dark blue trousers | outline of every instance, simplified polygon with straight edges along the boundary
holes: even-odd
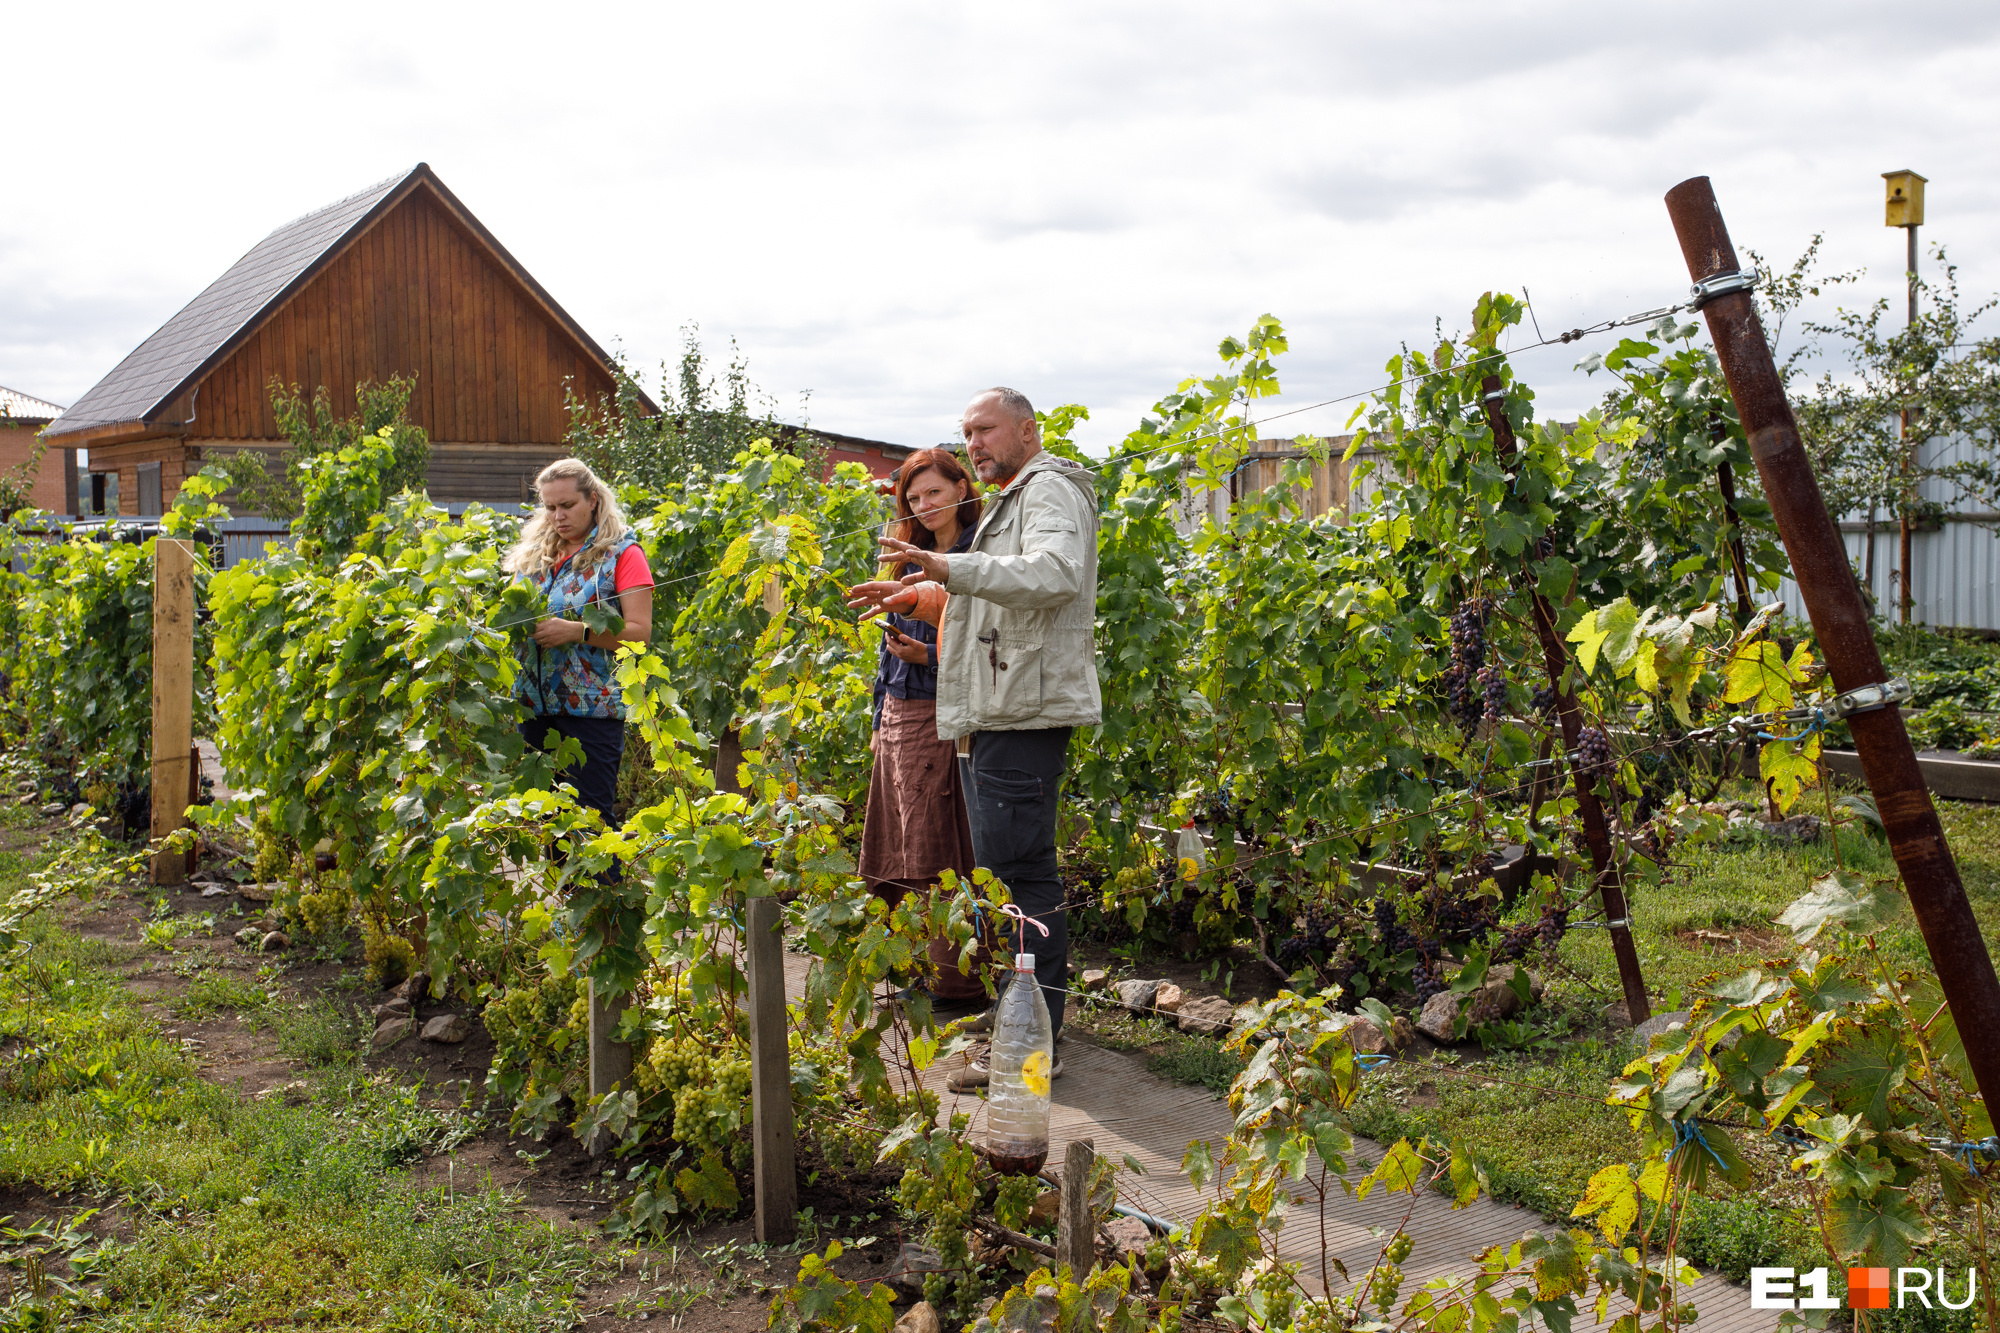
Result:
[[[1056,1033],[1062,1029],[1067,985],[1067,920],[1064,889],[1058,870],[1056,838],[1060,793],[1072,729],[1066,727],[1018,731],[988,731],[974,734],[971,755],[960,760],[976,863],[1006,884],[1017,907],[1047,928],[1047,935],[1025,928],[1014,950],[1036,955],[1036,973]]]

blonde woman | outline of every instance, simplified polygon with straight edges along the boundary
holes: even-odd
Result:
[[[582,804],[598,810],[607,824],[613,824],[612,803],[624,744],[625,708],[615,680],[615,653],[619,641],[646,643],[651,633],[653,577],[611,490],[579,459],[562,459],[547,466],[536,478],[537,507],[503,566],[541,594],[545,612],[524,649],[514,695],[529,716],[520,725],[526,740],[545,751],[567,736],[579,740],[585,757],[580,767],[565,770],[562,777],[576,788]],[[591,631],[576,615],[592,603],[616,610],[625,625],[617,635]]]

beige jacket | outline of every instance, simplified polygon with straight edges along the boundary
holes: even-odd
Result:
[[[1093,636],[1096,598],[1098,510],[1093,475],[1072,462],[1046,452],[1036,456],[999,494],[989,496],[969,551],[946,556],[949,568],[940,632],[937,715],[940,738],[954,739],[984,730],[1023,730],[1099,724],[1102,715]]]

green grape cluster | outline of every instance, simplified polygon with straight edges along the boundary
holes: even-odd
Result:
[[[710,1055],[693,1041],[685,1037],[670,1038],[657,1035],[650,1044],[646,1058],[634,1072],[641,1089],[649,1093],[664,1090],[673,1095],[685,1088],[705,1085],[711,1081],[712,1063]]]
[[[683,1086],[675,1095],[674,1138],[690,1146],[721,1148],[727,1146],[745,1121],[745,1105],[750,1095],[750,1068],[747,1059],[716,1061],[711,1059],[709,1084]]]
[[[576,978],[565,976],[546,976],[531,984],[512,987],[489,1001],[482,1013],[483,1022],[502,1052],[531,1052],[546,1047],[560,1053],[574,1043],[581,1042],[587,1027],[588,1003]]]
[[[1112,878],[1103,895],[1102,910],[1109,912],[1115,911],[1121,904],[1135,895],[1150,891],[1157,883],[1157,873],[1148,866],[1136,865],[1119,870]]]
[[[998,1186],[998,1193],[994,1206],[994,1216],[1002,1225],[1017,1229],[1024,1228],[1034,1203],[1044,1185],[1034,1176],[1009,1176],[1001,1179]]]

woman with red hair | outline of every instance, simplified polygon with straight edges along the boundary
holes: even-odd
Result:
[[[954,743],[939,738],[936,716],[938,630],[924,620],[889,612],[879,623],[884,636],[874,693],[874,731],[869,748],[875,753],[858,870],[871,890],[894,904],[907,892],[929,892],[945,868],[968,878],[976,864]],[[928,448],[911,455],[901,467],[895,486],[896,521],[891,530],[898,539],[926,550],[949,553],[967,550],[980,516],[981,503],[973,477],[949,450]],[[969,976],[959,973],[956,954],[940,939],[930,949],[936,975],[929,988],[934,1002],[949,1009],[985,1004],[986,996],[977,969]],[[883,576],[894,579],[919,568],[906,563]]]

